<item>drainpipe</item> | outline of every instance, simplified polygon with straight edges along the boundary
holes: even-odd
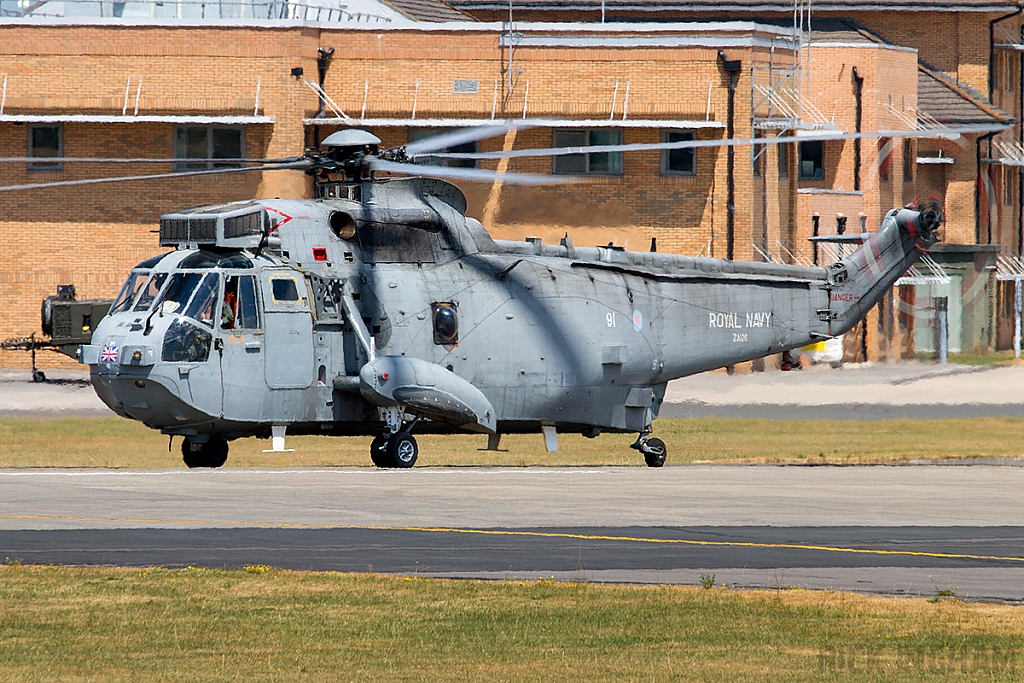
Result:
[[[864,78],[859,75],[856,65],[851,71],[855,86],[855,127],[858,134],[862,132],[862,95]],[[854,139],[854,191],[861,191],[861,139],[858,137]]]
[[[975,234],[976,244],[981,244],[981,212],[982,192],[985,187],[982,176],[983,171],[981,162],[982,158],[981,148],[984,141],[990,141],[998,133],[994,131],[980,136],[976,139],[976,158],[977,180],[977,189],[975,193],[975,203],[976,223]],[[991,223],[992,219],[990,206],[987,221],[987,243],[991,244]],[[986,191],[985,196],[985,201],[989,200]]]
[[[336,51],[333,47],[326,49],[318,47],[317,67],[318,71],[319,85],[322,92],[324,90],[325,80],[330,63],[331,58]],[[325,102],[322,94],[319,98],[319,108],[314,118],[317,119],[322,119],[326,117],[325,106]],[[313,146],[318,148],[320,140],[320,125],[315,125],[313,131]]]
[[[735,158],[735,147],[730,145],[727,149],[727,260],[733,260],[734,256],[735,224],[735,180],[734,176]],[[718,59],[721,67],[729,76],[728,104],[727,117],[727,138],[730,140],[734,139],[735,129],[735,96],[738,78],[741,68],[741,60],[728,60],[721,49],[718,53]]]

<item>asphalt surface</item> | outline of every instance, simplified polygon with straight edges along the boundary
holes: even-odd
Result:
[[[549,577],[610,582],[699,584],[702,574],[715,574],[716,582],[769,589],[782,585],[930,596],[948,588],[963,597],[986,600],[1024,600],[1024,505],[1020,505],[1024,468],[1003,466],[846,467],[680,466],[654,470],[643,468],[445,468],[404,471],[343,470],[93,471],[0,471],[0,556],[35,563],[237,567],[253,563],[300,569],[362,571],[492,579]]]
[[[932,596],[947,589],[969,599],[1024,601],[1024,467],[1016,460],[987,463],[879,467],[681,465],[662,468],[417,468],[411,471],[323,469],[182,471],[0,469],[0,558],[42,563],[235,567],[256,563],[298,569],[362,571],[492,579],[551,577],[564,580],[697,584],[711,574],[719,584],[771,589],[790,586]],[[1024,415],[1024,367],[982,368],[905,364],[736,375],[708,373],[671,383],[662,415],[856,419]],[[111,415],[95,397],[82,372],[49,372],[58,381],[32,385],[26,372],[0,372],[0,416]]]

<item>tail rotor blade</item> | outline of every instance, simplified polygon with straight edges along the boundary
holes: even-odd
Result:
[[[575,176],[563,176],[521,173],[501,173],[485,169],[426,166],[374,160],[371,167],[377,171],[383,171],[408,175],[424,176],[448,179],[490,183],[496,181],[514,185],[535,186],[592,182],[592,179]]]

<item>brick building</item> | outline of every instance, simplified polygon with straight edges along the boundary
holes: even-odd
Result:
[[[1020,16],[1008,17],[1013,4],[929,5],[911,21],[902,12],[815,4],[813,25],[793,21],[793,8],[701,12],[701,5],[620,5],[595,3],[585,18],[549,3],[516,4],[514,30],[499,21],[508,17],[484,2],[456,2],[454,8],[425,0],[390,3],[401,18],[324,21],[288,9],[286,18],[140,18],[130,2],[119,17],[7,17],[0,21],[0,151],[3,186],[220,167],[217,158],[293,158],[340,126],[370,128],[390,146],[446,130],[516,118],[524,127],[473,147],[481,151],[669,141],[768,138],[772,144],[471,161],[486,169],[590,175],[593,183],[535,188],[464,182],[470,209],[499,238],[538,236],[553,242],[568,232],[577,244],[616,244],[643,251],[656,239],[658,250],[758,260],[810,261],[816,256],[807,242],[815,212],[823,235],[835,231],[837,212],[847,217],[849,231],[874,230],[887,210],[921,197],[938,197],[947,211],[946,241],[938,255],[961,293],[959,348],[1005,347],[1011,318],[989,271],[999,251],[1018,256],[1021,248],[1020,107]],[[154,228],[159,214],[185,206],[262,196],[311,196],[310,180],[297,171],[266,171],[0,192],[1,285],[0,338],[37,329],[37,303],[60,283],[75,282],[80,296],[112,296],[130,266],[158,250]],[[896,297],[869,322],[851,353],[886,358],[902,324],[906,354],[914,325]],[[330,49],[322,99],[316,92],[318,48]],[[102,156],[176,161],[115,164],[82,161]],[[859,130],[875,137],[844,139]],[[26,360],[0,356],[5,365]]]

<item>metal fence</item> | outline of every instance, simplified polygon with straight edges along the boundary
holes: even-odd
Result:
[[[0,17],[88,17],[103,18],[213,20],[293,20],[321,23],[389,24],[393,19],[382,14],[350,11],[347,5],[336,4],[332,5],[284,0],[211,0],[207,1],[187,0],[61,0],[0,0]]]

